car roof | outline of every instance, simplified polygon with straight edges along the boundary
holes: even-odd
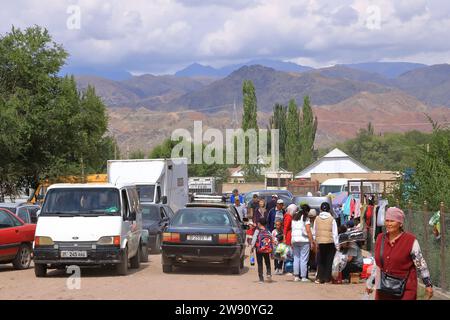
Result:
[[[131,184],[121,184],[101,183],[82,183],[72,184],[63,183],[59,184],[52,184],[47,190],[56,189],[79,188],[84,188],[88,189],[93,188],[91,189],[100,188],[113,188],[118,189],[126,187],[135,187],[135,185]]]
[[[21,202],[19,203],[0,203],[0,208],[7,208],[5,209],[11,208],[28,207],[39,207],[41,206],[25,202]]]
[[[187,205],[186,203],[186,208],[190,208],[201,207],[220,208],[227,209],[231,207],[231,204],[215,203],[188,203]]]

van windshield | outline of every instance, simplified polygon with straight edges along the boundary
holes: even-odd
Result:
[[[142,186],[137,186],[137,190],[139,195],[139,198],[141,202],[154,202],[154,198],[155,186],[153,185],[145,185],[147,186],[140,185]]]
[[[342,186],[336,185],[329,185],[327,186],[323,185],[319,187],[322,195],[327,195],[329,193],[337,193],[342,191]]]
[[[84,215],[94,216],[97,215],[120,215],[120,202],[118,189],[110,188],[63,188],[59,189],[53,189],[48,192],[42,210],[41,215],[56,215],[61,216]]]

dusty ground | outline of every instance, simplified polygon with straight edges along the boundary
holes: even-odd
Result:
[[[61,270],[51,270],[46,278],[36,278],[33,269],[21,271],[16,271],[9,265],[0,265],[0,299],[93,299],[167,299],[171,300],[194,299],[211,299],[215,300],[240,299],[257,299],[261,297],[254,291],[262,286],[270,290],[273,298],[285,300],[290,299],[341,299],[357,300],[361,299],[364,289],[364,284],[357,284],[337,285],[294,282],[292,277],[274,275],[272,283],[258,284],[256,266],[249,266],[249,258],[246,259],[246,267],[241,275],[231,275],[225,268],[176,268],[172,274],[163,274],[159,255],[151,255],[149,263],[141,264],[140,270],[131,270],[127,276],[122,277],[116,276],[114,270],[108,270],[96,268],[83,268],[81,272],[81,289],[69,290],[66,283],[71,280],[68,274]]]

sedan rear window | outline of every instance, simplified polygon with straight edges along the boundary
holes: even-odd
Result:
[[[190,226],[194,225],[203,226],[232,226],[232,224],[227,209],[207,208],[186,208],[178,211],[173,220],[172,221],[172,226]]]

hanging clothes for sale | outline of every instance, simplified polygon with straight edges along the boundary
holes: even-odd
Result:
[[[384,226],[385,216],[385,212],[388,204],[388,200],[382,199],[381,198],[378,202],[378,210],[377,217],[376,221],[377,227],[382,227]]]
[[[359,218],[361,215],[361,201],[360,199],[356,199],[355,201],[354,199],[354,209],[353,218]]]

